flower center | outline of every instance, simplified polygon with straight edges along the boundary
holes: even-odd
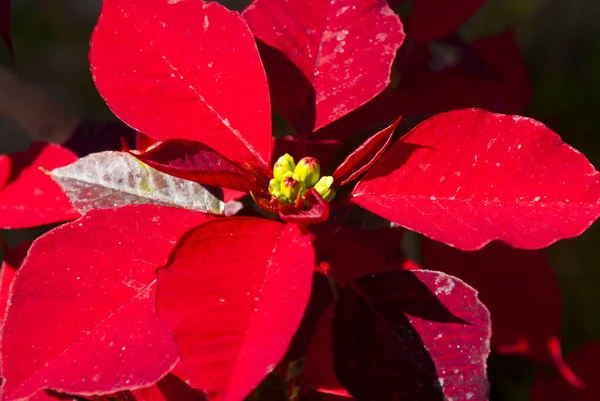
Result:
[[[320,166],[318,160],[313,157],[304,157],[296,164],[293,158],[289,154],[285,154],[278,159],[274,164],[273,173],[274,178],[270,180],[268,190],[271,195],[283,204],[294,204],[299,196],[303,197],[308,189],[313,188],[318,192],[325,201],[329,202],[335,197],[335,188],[332,188],[333,184],[333,177],[329,176],[320,177]]]

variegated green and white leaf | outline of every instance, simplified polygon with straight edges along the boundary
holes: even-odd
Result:
[[[117,207],[130,204],[156,204],[172,206],[218,214],[223,214],[226,205],[200,184],[187,180],[171,176],[160,172],[143,163],[128,153],[113,151],[106,151],[88,155],[66,166],[52,170],[49,174],[64,190],[76,210],[83,213],[91,209],[101,209]]]

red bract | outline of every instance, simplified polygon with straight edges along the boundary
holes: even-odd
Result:
[[[266,78],[252,35],[238,15],[216,4],[199,1],[186,1],[170,2],[159,0],[140,2],[136,0],[105,0],[101,15],[93,35],[90,56],[93,77],[98,90],[114,113],[130,126],[156,139],[182,138],[202,142],[235,162],[248,163],[258,167],[267,167],[270,160],[271,144],[270,138],[271,124],[270,107]],[[248,112],[248,99],[251,99],[252,113]],[[244,74],[236,73],[243,66]],[[177,38],[177,46],[173,45],[173,38]]]
[[[107,393],[146,386],[154,383],[169,371],[177,361],[178,354],[167,328],[156,318],[154,310],[155,269],[164,264],[181,233],[207,219],[204,214],[180,209],[147,205],[92,211],[74,222],[60,227],[39,238],[32,247],[29,255],[16,275],[9,299],[9,306],[2,330],[2,400],[23,399],[41,388],[80,394]],[[53,327],[41,337],[40,328]],[[49,266],[45,257],[50,253],[53,263]],[[157,233],[149,237],[148,232]]]
[[[519,116],[507,116],[474,109],[448,112],[426,120],[394,145],[367,174],[352,192],[352,200],[359,205],[392,221],[437,240],[465,250],[479,249],[489,241],[499,239],[515,247],[528,248],[542,248],[560,239],[578,236],[595,221],[600,213],[600,185],[598,173],[587,159],[574,149],[563,143],[555,133],[537,121]],[[563,212],[569,210],[568,216]]]
[[[276,0],[255,0],[244,12],[244,17],[256,37],[276,51],[267,48],[262,54],[268,74],[274,108],[286,118],[301,132],[310,132],[318,129],[345,115],[370,100],[388,85],[391,64],[404,38],[401,22],[384,0],[341,0],[337,1],[311,0],[294,0],[283,2]]]
[[[479,293],[479,297],[490,310],[493,331],[492,345],[498,353],[521,355],[541,362],[554,364],[564,377],[577,387],[582,383],[564,363],[560,351],[560,335],[562,312],[562,301],[558,282],[542,251],[516,249],[499,242],[493,242],[477,252],[464,252],[425,238],[422,243],[423,263],[426,268],[439,270],[460,278],[474,287]]]
[[[72,152],[57,145],[38,142],[33,144],[27,151],[14,153],[0,156],[0,227],[5,229],[24,228],[65,221],[77,218],[79,214],[73,209],[67,197],[61,190],[41,169],[50,170],[73,162],[78,159]]]
[[[391,63],[404,38],[401,22],[383,0],[287,1],[256,0],[244,14],[253,29],[269,74],[269,88],[253,36],[241,16],[216,4],[193,0],[106,0],[92,39],[90,58],[95,84],[111,109],[129,125],[140,131],[137,151],[95,153],[51,172],[84,216],[37,239],[14,281],[2,334],[3,400],[23,399],[44,388],[82,395],[114,395],[121,400],[170,399],[164,387],[186,391],[174,399],[198,398],[181,380],[213,400],[241,401],[260,385],[266,386],[287,370],[290,389],[279,390],[283,398],[315,389],[350,395],[356,399],[487,400],[486,360],[489,350],[490,324],[487,310],[477,299],[477,291],[447,273],[408,269],[398,247],[405,229],[391,226],[389,221],[463,249],[476,249],[497,238],[521,248],[538,248],[582,232],[598,217],[599,175],[587,159],[536,120],[473,109],[453,111],[430,118],[392,144],[398,120],[356,146],[325,138],[346,138],[368,125],[398,118],[397,103],[389,102],[381,114],[365,115],[332,136],[316,136],[372,106],[365,104],[388,86]],[[260,208],[279,213],[268,218],[231,217],[214,186],[250,193]],[[270,91],[275,109],[298,130],[298,136],[279,140],[295,156],[278,154],[272,161]],[[312,153],[335,149],[350,154],[336,170],[328,153],[321,166]],[[444,73],[445,87],[462,88],[467,68]],[[292,360],[303,355],[313,340],[304,383]],[[424,89],[431,100],[421,110],[445,108],[452,103],[437,99]],[[485,60],[510,71],[514,64],[489,53]],[[427,64],[433,55],[418,50],[413,67]],[[341,226],[341,222],[371,227],[377,218],[377,231]],[[379,215],[368,223],[356,204]],[[321,317],[334,295],[338,294],[332,315]],[[315,267],[328,278],[318,276],[310,298]],[[430,76],[426,72],[418,82],[425,86]],[[0,180],[9,175],[0,163]],[[242,213],[254,216],[257,209],[246,208]],[[49,333],[42,340],[34,335],[43,330]],[[305,225],[329,220],[325,225]]]

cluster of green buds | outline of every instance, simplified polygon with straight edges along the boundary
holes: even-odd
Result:
[[[310,157],[304,157],[296,165],[293,158],[289,154],[285,154],[278,159],[274,165],[273,172],[274,178],[270,180],[268,189],[270,194],[277,198],[282,203],[294,203],[298,196],[303,196],[309,188],[314,188],[326,202],[333,200],[336,191],[333,187],[333,177],[329,176],[320,177],[320,166],[316,158]]]

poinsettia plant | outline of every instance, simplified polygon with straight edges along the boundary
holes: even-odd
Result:
[[[456,101],[422,101],[437,92],[430,82],[449,82],[446,88],[490,84],[489,77],[469,80],[460,66],[440,75],[415,68],[432,60],[429,52],[404,53],[405,34],[400,19],[384,0],[256,0],[240,15],[216,3],[193,0],[106,0],[91,40],[90,65],[96,87],[115,115],[140,133],[137,148],[93,153],[81,158],[56,145],[35,144],[17,178],[13,173],[15,155],[0,158],[0,197],[8,207],[0,209],[3,228],[70,221],[35,239],[17,273],[1,280],[11,282],[1,333],[2,400],[57,397],[153,400],[242,400],[250,394],[261,399],[291,399],[334,396],[364,400],[488,400],[486,361],[491,343],[499,352],[520,353],[542,362],[553,362],[574,386],[584,385],[562,360],[558,336],[561,305],[548,276],[549,298],[559,302],[543,329],[526,325],[535,308],[522,311],[514,328],[503,306],[517,277],[502,272],[502,261],[515,269],[527,263],[548,273],[540,248],[583,233],[600,215],[598,173],[586,158],[542,123],[526,117],[495,113],[479,108],[464,108],[433,115],[402,135],[394,135],[406,110],[419,114],[448,110],[448,105],[496,107],[459,92]],[[404,258],[397,248],[407,228],[423,235],[423,268]],[[441,38],[457,27],[457,21],[433,33],[418,27],[420,5],[427,1],[416,1],[408,30],[418,43]],[[332,150],[344,150],[353,132],[386,122],[333,166]],[[505,108],[522,108],[523,98],[516,99],[515,86],[503,87],[503,74],[490,92],[506,91]],[[286,120],[293,135],[272,139],[272,109]],[[393,72],[406,71],[428,86],[419,95],[403,73],[396,83]],[[499,57],[474,44],[472,51],[496,69]],[[459,21],[474,11],[481,2],[470,2]],[[507,34],[490,41],[507,45],[511,36]],[[499,293],[492,293],[502,278],[507,282]],[[480,279],[493,274],[499,281]],[[25,205],[23,187],[30,191]]]

